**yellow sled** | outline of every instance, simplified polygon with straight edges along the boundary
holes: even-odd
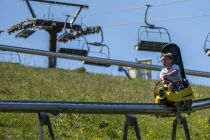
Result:
[[[154,88],[155,102],[156,103],[162,103],[173,102],[177,102],[192,101],[190,100],[194,99],[194,95],[192,91],[191,86],[189,85],[183,89],[178,91],[174,91],[172,90],[172,86],[171,86],[167,89],[168,90],[164,89],[164,85],[162,81],[159,81]]]

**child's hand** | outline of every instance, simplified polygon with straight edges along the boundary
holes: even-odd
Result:
[[[167,74],[163,74],[162,76],[162,80],[166,80],[167,78]]]

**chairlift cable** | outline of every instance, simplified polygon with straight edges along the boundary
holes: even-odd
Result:
[[[152,21],[154,22],[165,22],[172,21],[185,20],[192,19],[201,18],[210,17],[210,14],[201,14],[203,15],[189,16],[181,17],[171,18],[156,20]],[[137,22],[131,22],[129,23],[125,23],[113,24],[101,25],[104,27],[117,27],[121,26],[134,25],[138,25],[141,23]]]
[[[169,21],[180,20],[184,20],[191,19],[200,18],[209,17],[210,15],[210,14],[201,14],[203,15],[190,16],[180,17],[170,18],[166,19],[154,20],[156,22],[160,22]]]
[[[144,6],[137,6],[139,7],[124,8],[120,9],[116,9],[110,10],[99,12],[93,12],[86,14],[81,15],[79,16],[84,16],[82,17],[89,15],[101,15],[99,16],[103,15],[117,13],[121,12],[132,11],[136,10],[143,9],[146,7]],[[159,7],[163,6],[174,5],[178,3],[189,1],[190,0],[176,0],[176,1],[165,3],[154,5],[151,6],[155,7]]]
[[[175,4],[184,2],[189,1],[191,0],[177,0],[175,1],[166,3],[154,5],[151,6],[155,7],[159,7],[171,5],[175,5]]]
[[[92,15],[90,16],[95,15],[101,15],[99,16],[103,15],[117,13],[121,12],[130,11],[141,9],[145,8],[143,7],[145,6],[142,6],[138,7],[126,8],[120,9],[116,9],[107,11],[97,12],[93,12],[86,14],[85,14],[79,16],[83,16],[83,17],[88,15]]]

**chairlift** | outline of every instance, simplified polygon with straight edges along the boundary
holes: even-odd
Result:
[[[84,28],[80,25],[76,25],[71,23],[72,19],[70,22],[70,29],[68,32],[66,27],[67,25],[68,20],[70,16],[71,15],[67,15],[67,17],[65,21],[63,29],[64,29],[64,33],[57,38],[58,41],[61,42],[66,43],[67,41],[71,41],[76,39],[80,37],[82,37],[86,35],[92,34],[99,33],[101,29],[101,27],[99,26],[86,27]]]
[[[88,42],[86,38],[84,37],[83,37],[85,41],[85,45],[86,44],[88,49],[90,50],[91,46],[97,47],[100,48],[100,51],[97,52],[97,51],[91,53],[98,53],[105,56],[107,59],[110,59],[110,50],[108,45],[104,44],[103,43],[104,40],[103,33],[102,29],[100,27],[100,32],[101,40],[98,42]],[[83,61],[84,64],[94,65],[101,66],[109,67],[112,65],[108,64],[101,64],[93,62],[90,63],[90,62]],[[107,53],[103,51],[104,49],[105,48],[107,49]]]
[[[109,45],[103,44],[104,39],[103,34],[103,32],[100,26],[91,27],[85,26],[87,27],[82,27],[81,25],[74,27],[74,24],[71,24],[71,20],[70,22],[70,26],[72,26],[70,29],[70,31],[67,31],[66,25],[67,25],[68,20],[70,16],[71,15],[65,15],[67,16],[65,21],[64,28],[64,34],[63,34],[56,39],[60,42],[67,43],[65,42],[70,41],[80,37],[83,38],[85,43],[83,44],[82,49],[61,48],[59,51],[59,52],[64,53],[87,56],[90,51],[90,47],[93,46],[97,47],[99,48],[100,46],[100,51],[98,52],[91,52],[94,53],[98,53],[102,55],[106,55],[104,56],[109,59],[110,57]],[[101,38],[100,41],[96,42],[88,42],[86,38],[84,36],[88,34],[92,34],[94,33],[100,33]],[[103,66],[108,67],[112,65],[107,65],[91,62],[89,62],[83,61],[84,64],[95,65],[99,66]],[[104,48],[108,49],[107,50],[107,53],[104,53]],[[84,49],[84,47],[87,47],[87,49]]]
[[[101,41],[95,42],[88,42],[86,38],[84,36],[85,43],[88,47],[89,48],[92,46],[100,48],[100,51],[97,53],[99,53],[106,56],[106,58],[110,59],[110,49],[108,45],[103,43],[104,42],[104,38],[103,31],[100,27],[99,29],[101,39],[99,40]],[[104,48],[106,48],[107,52],[106,52],[102,51],[105,49]]]
[[[60,53],[71,54],[85,56],[87,56],[88,52],[89,51],[85,50],[80,49],[82,50],[77,49],[67,48],[60,48],[59,51]]]
[[[64,34],[63,34],[60,36],[59,36],[57,40],[60,42],[66,43],[67,41],[76,39],[78,35],[77,36],[77,32],[72,31],[71,29],[68,33],[66,26],[68,21],[68,20],[70,16],[71,15],[66,15],[66,19],[64,25]],[[77,55],[86,56],[88,55],[88,51],[90,50],[81,49],[65,48],[60,48],[58,51],[58,52],[68,54],[72,54]],[[72,27],[72,29],[81,30],[81,26],[75,26],[71,25]],[[79,33],[80,33],[79,31],[78,34]]]
[[[57,39],[60,43],[61,42],[65,43],[70,40],[72,40],[76,38],[76,36],[72,33],[70,31],[68,32],[66,27],[67,25],[68,20],[70,16],[71,15],[66,15],[66,21],[65,19],[63,30],[64,30],[64,34],[60,35]]]
[[[4,32],[4,30],[0,30],[0,34]]]
[[[90,65],[100,66],[105,67],[110,67],[112,65],[108,64],[104,64],[95,62],[92,62],[82,61],[83,64]]]
[[[148,23],[147,19],[148,9],[152,6],[150,5],[146,5],[147,7],[145,14],[145,21],[144,19],[146,26],[139,26],[138,31],[138,43],[135,47],[135,50],[140,51],[146,51],[161,52],[162,48],[167,44],[171,43],[171,38],[169,33],[167,29],[163,27],[157,27],[154,25]],[[161,38],[163,34],[164,35],[168,38],[168,41],[167,42],[153,41],[148,40],[144,40],[143,37],[145,34],[148,38],[149,34],[158,34],[160,35],[160,39]]]
[[[60,53],[68,54],[75,55],[84,56],[88,56],[89,50],[89,48],[85,49],[84,48],[83,46],[85,45],[83,45],[81,49],[71,48],[61,48],[57,51]]]
[[[93,65],[100,66],[109,67],[112,65],[108,64],[103,64],[95,62],[92,62],[82,61],[83,64]],[[102,52],[102,49],[98,52],[94,51],[96,52],[91,51],[91,53],[97,53],[104,56],[109,59],[110,58],[109,54],[107,55],[106,53]],[[101,44],[100,48],[101,47],[104,48],[105,47],[109,48],[110,47],[105,44]],[[90,54],[90,51],[89,52]]]
[[[71,38],[72,40],[82,35],[79,29],[82,28],[78,25],[74,24],[74,23],[78,17],[78,16],[83,8],[88,8],[88,5],[81,4],[69,3],[59,1],[43,0],[23,0],[25,1],[30,12],[32,17],[33,18],[25,21],[23,21],[9,28],[7,32],[10,34],[15,32],[17,31],[21,31],[15,36],[18,37],[27,38],[35,32],[35,30],[39,29],[43,29],[48,32],[49,36],[49,51],[54,52],[56,51],[57,43],[57,34],[62,30],[64,26],[64,22],[59,21],[55,21],[50,19],[45,20],[45,19],[38,19],[32,7],[30,2],[37,2],[50,4],[61,5],[77,7],[79,8],[73,16],[72,20],[67,24],[65,24],[65,27],[72,30],[74,32],[69,32],[72,34],[67,34],[67,37],[65,35],[61,36],[63,38],[63,42],[70,40]],[[56,58],[54,57],[49,56],[48,59],[48,66],[51,67],[56,67]]]
[[[21,31],[16,35],[15,36],[16,38],[20,37],[21,38],[25,38],[25,39],[32,35],[36,30],[30,29],[25,29]]]
[[[210,42],[209,38],[210,34],[210,33],[208,33],[205,40],[204,47],[203,46],[204,52],[208,55],[206,56],[210,56],[210,48],[207,47],[209,42]]]

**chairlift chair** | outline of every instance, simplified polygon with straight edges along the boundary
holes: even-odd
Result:
[[[72,30],[71,30],[68,32],[66,27],[67,25],[68,20],[70,16],[71,15],[66,15],[66,19],[64,24],[64,28],[63,28],[65,32],[56,39],[60,42],[61,42],[65,43],[70,40],[70,41],[76,39],[77,37],[78,36],[76,31]],[[58,51],[58,52],[68,54],[79,55],[83,56],[87,56],[88,52],[88,51],[84,49],[80,49],[66,48],[60,48]],[[81,30],[81,26],[77,26],[71,25],[72,27],[70,28],[77,30]]]
[[[16,35],[15,36],[16,38],[20,37],[21,38],[25,38],[25,39],[32,35],[36,30],[32,29],[25,29],[21,31]]]
[[[0,34],[4,32],[4,30],[0,30]]]
[[[104,39],[103,34],[103,32],[101,28],[98,30],[100,30],[101,36],[101,40],[97,42],[88,42],[86,38],[84,37],[83,37],[85,41],[85,44],[88,46],[86,47],[90,49],[91,46],[96,47],[100,47],[100,51],[98,52],[91,52],[94,53],[98,53],[105,56],[107,59],[110,59],[110,50],[108,45],[104,44],[103,43]],[[85,64],[100,66],[109,67],[112,65],[108,64],[101,64],[93,62],[89,62],[83,61],[84,65]],[[102,50],[105,48],[107,49],[107,53],[106,53]]]
[[[209,42],[210,42],[209,38],[210,34],[210,33],[208,33],[205,40],[204,47],[203,46],[204,52],[208,55],[206,56],[210,56],[210,48],[207,47]]]
[[[85,50],[80,49],[82,50],[77,49],[67,48],[60,48],[58,52],[68,54],[79,55],[83,56],[87,56],[88,52],[89,51]]]
[[[93,53],[98,53],[104,56],[109,59],[110,57],[109,50],[109,46],[105,44],[99,44],[95,43],[97,44],[91,43],[86,44],[88,47],[89,48],[91,47],[88,45],[93,45],[99,47],[101,47],[101,50],[98,52],[90,52]],[[83,61],[83,64],[93,65],[100,66],[109,67],[112,65],[108,64],[103,64],[95,62],[91,62]],[[102,52],[102,50],[105,46],[106,47],[108,51],[107,53]]]
[[[71,15],[66,15],[66,19],[64,25],[64,33],[57,38],[58,41],[61,42],[66,43],[67,41],[71,41],[76,39],[80,37],[85,38],[84,36],[90,34],[95,33],[102,32],[101,27],[97,26],[93,27],[87,27],[83,28],[81,25],[77,25],[75,26],[72,21],[71,19],[70,24],[71,27],[68,32],[66,27],[70,16]],[[61,53],[65,53],[77,55],[87,56],[89,52],[89,45],[94,45],[92,44],[87,44],[87,42],[85,39],[85,45],[87,46],[87,50],[82,48],[83,49],[76,49],[66,48],[62,48],[58,51]]]
[[[110,59],[110,49],[108,45],[103,43],[104,41],[103,31],[100,27],[99,29],[101,40],[96,42],[88,42],[87,39],[84,38],[84,39],[86,43],[89,47],[88,48],[92,47],[91,46],[100,48],[100,50],[101,51],[97,52],[103,55],[105,55],[106,58]],[[103,51],[104,49],[105,47],[107,51],[108,52]]]
[[[148,9],[152,6],[150,5],[146,5],[147,7],[145,14],[145,21],[144,19],[146,26],[139,26],[138,31],[138,42],[136,46],[135,45],[135,50],[140,51],[146,51],[161,52],[161,51],[163,47],[164,46],[169,43],[171,43],[171,38],[169,33],[167,29],[163,27],[157,27],[154,25],[148,23],[147,18]],[[145,40],[143,39],[143,35],[145,35],[145,33],[148,38],[149,34],[159,34],[161,39],[162,35],[166,35],[166,36],[168,39],[168,41],[166,42],[153,41],[149,40]]]

